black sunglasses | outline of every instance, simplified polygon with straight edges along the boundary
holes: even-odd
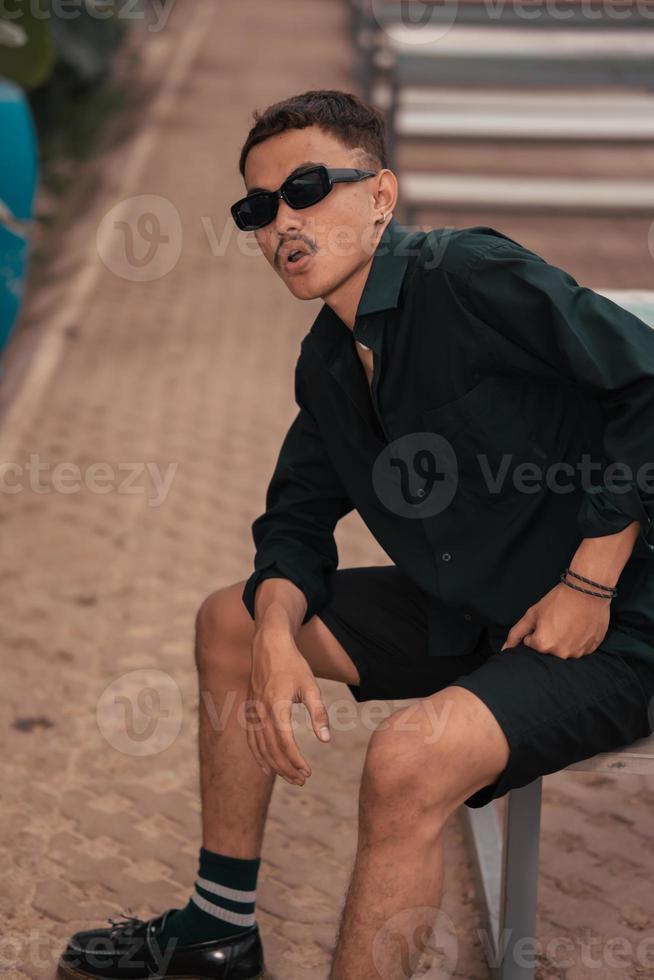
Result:
[[[255,230],[263,227],[275,219],[278,208],[278,202],[281,197],[291,208],[300,209],[310,207],[325,198],[335,183],[359,181],[375,175],[376,172],[358,169],[328,168],[322,165],[316,165],[298,172],[288,177],[277,191],[255,191],[237,202],[230,209],[235,222],[238,228],[245,231]]]

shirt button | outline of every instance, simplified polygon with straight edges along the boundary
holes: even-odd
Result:
[[[451,559],[451,555],[449,552],[446,552],[442,553],[441,557],[443,561],[448,561]]]

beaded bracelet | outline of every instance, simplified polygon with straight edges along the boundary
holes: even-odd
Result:
[[[613,596],[617,596],[617,590],[615,587],[607,586],[584,577],[573,571],[569,567],[565,569],[565,573],[570,575],[579,580],[607,591]]]

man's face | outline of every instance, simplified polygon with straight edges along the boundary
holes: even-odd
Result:
[[[279,198],[276,219],[254,233],[263,254],[294,295],[300,299],[326,298],[354,273],[368,263],[374,250],[372,239],[375,217],[375,195],[379,178],[373,177],[358,182],[335,184],[323,200],[305,209],[295,210]],[[315,126],[290,130],[269,138],[253,147],[246,158],[245,175],[246,194],[255,189],[276,190],[293,171],[309,162],[331,167],[377,169],[367,166],[361,152],[344,146],[337,138]],[[305,254],[298,263],[290,263],[287,256],[294,245],[304,249]]]

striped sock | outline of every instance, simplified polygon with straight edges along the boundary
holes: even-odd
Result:
[[[261,858],[242,859],[216,853],[201,847],[195,889],[186,907],[170,915],[160,939],[164,941],[177,937],[182,945],[222,938],[242,932],[255,923],[255,905],[257,877]]]

